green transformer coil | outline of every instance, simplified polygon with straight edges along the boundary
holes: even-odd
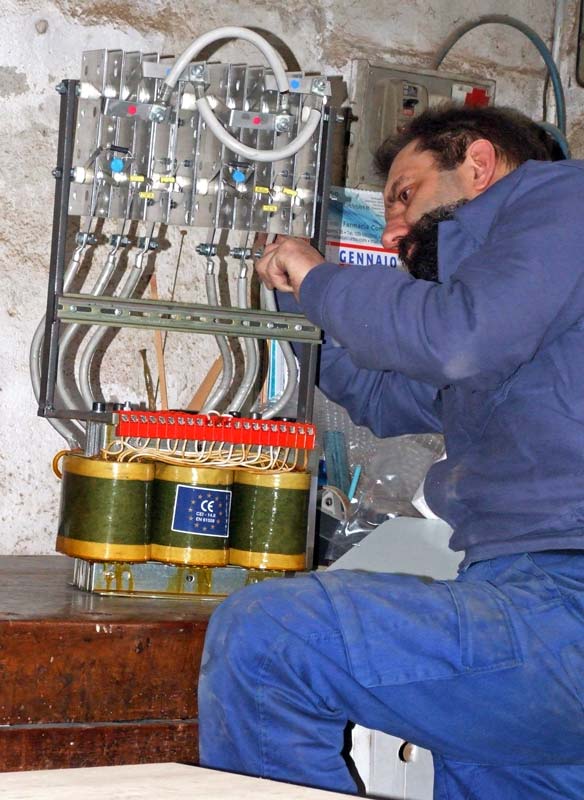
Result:
[[[153,464],[113,462],[68,453],[62,460],[62,486],[58,533],[56,550],[68,555],[94,561],[109,561],[142,562],[149,559],[149,528],[151,491],[154,469]]]
[[[172,564],[202,566],[223,566],[227,565],[228,551],[229,519],[232,493],[233,471],[219,468],[204,468],[156,463],[152,507],[150,556],[154,560]]]
[[[233,490],[233,501],[231,521],[229,564],[252,568],[294,571],[306,569],[306,548],[307,522],[310,482],[310,474],[306,472],[252,472],[240,470],[236,472]]]

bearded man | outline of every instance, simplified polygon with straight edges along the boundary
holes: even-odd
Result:
[[[552,145],[538,126],[513,110],[450,108],[425,112],[377,153],[377,164],[386,176],[384,247],[398,248],[408,272],[380,267],[348,267],[331,264],[304,241],[289,239],[270,244],[256,266],[261,281],[280,292],[283,305],[293,297],[307,317],[325,330],[319,387],[380,437],[442,431],[448,458],[433,465],[425,481],[425,496],[432,510],[454,528],[449,546],[463,555],[457,580],[428,583],[411,576],[344,571],[319,572],[290,581],[271,581],[243,590],[221,605],[211,620],[199,683],[202,765],[348,792],[357,788],[341,754],[347,721],[389,733],[433,751],[436,798],[452,800],[580,800],[584,795],[584,223],[584,162],[552,160]]]

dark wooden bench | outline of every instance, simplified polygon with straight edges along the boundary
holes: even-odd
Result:
[[[192,764],[198,763],[197,709],[196,686],[207,622],[218,601],[202,599],[193,600],[104,597],[84,592],[69,585],[73,561],[61,556],[0,556],[0,771],[96,766],[171,761]]]

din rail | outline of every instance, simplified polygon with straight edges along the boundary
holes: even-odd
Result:
[[[61,321],[86,325],[98,325],[114,327],[125,327],[214,334],[222,334],[230,336],[273,339],[318,344],[321,339],[321,330],[301,315],[276,313],[268,311],[219,307],[196,304],[126,299],[102,296],[98,297],[79,294],[62,294],[57,297],[57,316]]]

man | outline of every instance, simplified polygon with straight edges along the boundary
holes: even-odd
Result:
[[[454,527],[451,548],[465,552],[457,580],[427,584],[413,577],[343,571],[321,572],[291,581],[270,581],[237,594],[221,605],[211,621],[200,680],[201,764],[353,793],[356,787],[340,754],[347,720],[381,730],[432,750],[435,766],[435,797],[446,800],[535,800],[584,798],[584,287],[583,162],[548,162],[550,149],[536,124],[509,110],[453,108],[425,113],[378,154],[378,164],[387,171],[385,247],[398,245],[411,274],[386,268],[337,267],[303,242],[288,240],[269,246],[256,266],[263,282],[295,298],[305,314],[325,330],[320,387],[380,436],[443,430],[448,458],[431,467],[425,491],[431,508]]]

